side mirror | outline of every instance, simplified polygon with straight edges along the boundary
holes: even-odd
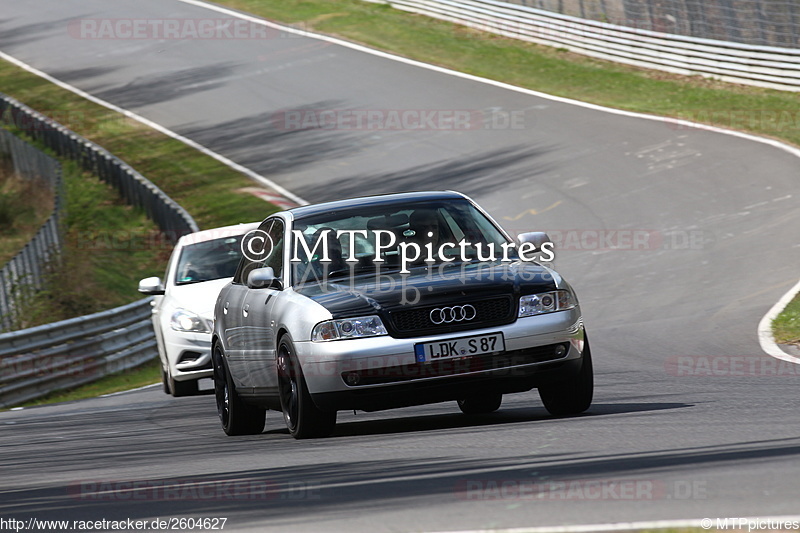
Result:
[[[138,287],[138,292],[143,294],[156,296],[157,295],[165,295],[165,290],[162,282],[159,277],[151,277],[140,280]]]
[[[555,245],[546,233],[542,232],[529,232],[518,235],[518,239],[520,244],[520,257],[526,260],[534,260],[540,262],[550,263],[555,260],[555,256],[554,249]],[[522,244],[529,243],[535,247],[536,256],[523,257]]]
[[[526,232],[518,235],[518,239],[521,244],[526,242],[533,243],[538,251],[540,249],[544,243],[551,242],[549,236],[544,232]]]
[[[281,281],[275,275],[272,267],[265,267],[252,270],[247,277],[247,286],[251,289],[274,288],[280,290],[282,289]]]

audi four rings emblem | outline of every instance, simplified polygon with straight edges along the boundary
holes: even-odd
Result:
[[[466,305],[438,308],[433,309],[429,315],[431,322],[437,325],[445,323],[449,323],[473,320],[476,315],[476,309],[471,305]]]

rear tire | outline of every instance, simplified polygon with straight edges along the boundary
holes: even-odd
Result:
[[[291,435],[296,439],[327,437],[335,430],[337,411],[328,412],[320,410],[313,402],[309,392],[292,344],[288,337],[282,337],[279,343],[277,358],[277,373],[281,406],[287,426]]]
[[[541,400],[549,413],[554,416],[570,416],[582,413],[590,407],[593,395],[593,368],[590,347],[586,339],[580,371],[570,380],[560,382],[538,389]]]
[[[476,394],[457,401],[459,407],[462,413],[469,415],[478,414],[486,414],[494,412],[501,406],[502,400],[502,393],[484,393],[482,394]]]
[[[216,403],[219,417],[224,431],[228,436],[260,434],[264,429],[266,418],[266,410],[261,408],[243,403],[236,391],[221,349],[217,345],[213,353],[213,373]]]

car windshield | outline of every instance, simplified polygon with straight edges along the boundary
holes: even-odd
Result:
[[[240,244],[242,235],[215,239],[184,246],[181,251],[175,276],[175,285],[182,285],[232,277],[236,271],[241,255]]]
[[[305,246],[296,235],[292,237],[293,244],[292,255],[296,282],[372,270],[379,266],[383,270],[398,270],[411,267],[478,259],[483,260],[493,253],[500,253],[500,245],[508,241],[497,227],[467,200],[444,200],[379,206],[347,210],[304,217],[295,221],[294,230],[301,232]]]

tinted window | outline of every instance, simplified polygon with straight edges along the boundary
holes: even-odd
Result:
[[[260,226],[259,230],[266,233],[269,238],[260,238],[249,243],[247,248],[256,255],[251,258],[243,258],[234,278],[234,283],[245,283],[250,272],[258,268],[271,267],[276,277],[281,278],[283,271],[284,227],[282,219],[269,219]]]
[[[374,268],[373,260],[376,256],[376,230],[383,230],[381,244],[385,245],[391,233],[397,246],[382,251],[383,268],[392,268],[399,265],[398,245],[402,242],[414,242],[424,249],[426,244],[431,244],[436,251],[445,243],[457,244],[462,240],[470,244],[464,247],[464,255],[471,259],[477,257],[476,244],[485,245],[493,243],[497,246],[507,241],[499,229],[467,200],[449,201],[432,201],[346,210],[303,218],[296,220],[294,228],[301,231],[309,250],[313,250],[322,233],[328,231],[327,238],[329,263],[325,264],[321,261],[323,254],[320,246],[310,257],[292,235],[292,245],[299,249],[292,251],[292,258],[296,255],[300,262],[293,263],[295,282],[317,278],[324,273],[331,274],[350,272],[353,265],[360,266],[365,269]],[[459,258],[463,252],[460,247],[452,248],[446,247],[442,250],[445,258]],[[337,239],[336,234],[343,230],[366,230],[366,235],[344,233]],[[354,258],[358,261],[345,264],[345,260]]]

